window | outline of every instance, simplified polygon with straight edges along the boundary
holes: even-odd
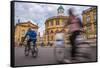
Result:
[[[59,25],[59,20],[56,20],[56,25]]]
[[[49,22],[47,22],[47,28],[49,26]]]
[[[51,40],[53,40],[53,36],[51,36]]]
[[[21,43],[24,39],[24,37],[21,37]]]
[[[61,25],[65,26],[64,25],[64,20],[61,20]]]
[[[65,28],[64,30],[63,28],[61,32],[65,32]]]
[[[60,10],[61,13],[65,13],[64,12],[63,8],[62,10]]]
[[[49,36],[48,34],[47,39],[49,42]]]
[[[51,26],[53,26],[53,20],[51,20],[50,24],[51,22]]]
[[[88,35],[90,35],[92,33],[91,28],[91,26],[89,26],[88,25],[87,30]]]
[[[52,29],[50,33],[53,33],[53,31]]]
[[[94,14],[94,21],[96,24],[96,14]]]
[[[25,30],[22,30],[22,35],[25,35]]]
[[[96,34],[96,25],[94,25],[94,34]]]
[[[96,20],[96,15],[94,15],[94,19]]]
[[[90,23],[90,16],[87,16],[86,20],[87,18],[87,23]]]
[[[50,34],[48,32],[48,30],[46,34]]]

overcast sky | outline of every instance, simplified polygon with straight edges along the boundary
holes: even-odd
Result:
[[[32,3],[27,3],[23,2],[25,3],[20,2],[16,2],[15,5],[15,24],[18,23],[18,19],[20,19],[21,22],[29,21],[29,20],[33,22],[31,23],[38,24],[40,28],[39,29],[38,31],[41,32],[41,35],[44,29],[45,31],[45,27],[44,24],[46,19],[53,16],[57,16],[57,10],[60,5],[54,4],[46,4]],[[77,9],[77,13],[81,18],[81,14],[83,10],[90,8],[91,7],[85,6],[78,6],[66,5],[62,5],[64,9],[64,15],[67,16],[68,16],[67,11],[69,8],[74,7],[75,7],[76,11]]]

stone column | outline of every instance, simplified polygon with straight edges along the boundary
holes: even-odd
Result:
[[[91,24],[92,24],[91,27],[93,33],[94,31],[94,17],[93,12],[90,12]]]
[[[93,38],[94,36],[93,37],[94,33],[94,16],[93,12],[90,12],[91,24],[91,29],[92,33],[91,31]]]
[[[83,22],[82,22],[84,26],[83,25],[83,29],[86,33],[85,37],[86,35],[86,38],[88,38],[88,35],[86,29],[87,31],[87,25],[86,27],[87,19],[86,20],[87,16],[86,14],[81,15],[83,16]]]

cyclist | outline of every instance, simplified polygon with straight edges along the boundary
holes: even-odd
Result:
[[[35,30],[31,28],[30,27],[27,31],[26,35],[25,35],[24,39],[28,38],[27,42],[28,50],[30,50],[30,42],[32,42],[33,43],[33,47],[37,47],[36,46],[37,37],[36,39],[37,35],[37,34]]]

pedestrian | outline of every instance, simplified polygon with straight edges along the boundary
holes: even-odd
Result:
[[[75,60],[76,49],[77,47],[76,46],[76,42],[75,41],[78,35],[80,35],[80,34],[82,27],[83,26],[81,21],[80,18],[75,15],[76,12],[75,11],[74,12],[75,8],[69,8],[68,13],[69,15],[68,22],[65,23],[65,27],[68,26],[69,26],[69,31],[68,32],[70,33],[69,40],[72,48],[71,49],[71,60]]]

